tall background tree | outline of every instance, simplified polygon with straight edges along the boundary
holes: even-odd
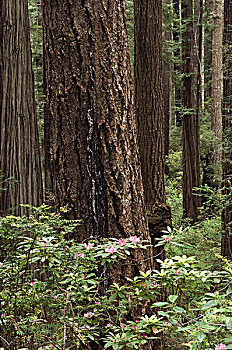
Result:
[[[0,166],[1,178],[0,207],[1,215],[9,211],[18,215],[27,213],[26,209],[18,205],[28,203],[37,206],[42,203],[42,182],[39,145],[35,107],[33,79],[30,42],[30,31],[28,13],[28,4],[27,0],[18,1],[14,0],[6,0],[1,2],[0,38],[0,126]]]
[[[164,157],[164,134],[165,126],[163,92],[162,35],[162,1],[148,1],[134,0],[134,34],[135,46],[134,69],[135,101],[135,106],[138,125],[139,146],[146,207],[147,207],[150,235],[154,246],[155,240],[162,235],[162,231],[167,228],[171,221],[171,214],[170,207],[166,204],[164,180],[164,172],[165,168]]]
[[[92,236],[97,237],[125,237],[137,235],[149,240],[144,202],[136,133],[136,123],[132,102],[131,73],[126,26],[124,1],[115,1],[101,2],[91,0],[80,2],[42,0],[44,36],[44,70],[46,101],[45,118],[45,140],[46,172],[50,174],[48,182],[55,197],[57,206],[68,206],[70,218],[80,218],[84,221],[80,228],[78,239],[82,240]]]
[[[224,33],[223,37],[224,57],[223,101],[223,171],[223,181],[224,193],[226,197],[226,202],[222,212],[223,228],[224,231],[222,235],[222,255],[227,257],[232,260],[232,215],[231,192],[232,163],[232,90],[232,57],[231,53],[232,37],[232,3],[228,0],[224,0]]]
[[[221,181],[222,151],[222,147],[221,143],[222,139],[222,78],[222,36],[223,14],[223,0],[213,0],[213,7],[214,25],[215,29],[213,30],[212,37],[212,75],[211,98],[211,128],[215,136],[216,140],[216,145],[213,154],[214,173],[213,180],[215,186],[219,186]]]
[[[194,187],[200,187],[200,135],[199,131],[200,127],[200,122],[196,113],[194,104],[195,100],[194,95],[194,54],[193,50],[194,42],[193,15],[193,1],[183,0],[182,5],[182,24],[184,25],[182,45],[182,69],[183,79],[182,94],[183,116],[182,124],[183,146],[183,204],[184,216],[191,219],[193,223],[197,220],[198,214],[198,208],[200,205],[200,197],[194,194]]]

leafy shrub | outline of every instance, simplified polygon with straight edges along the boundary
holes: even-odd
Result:
[[[216,345],[227,344],[227,350],[232,348],[231,334],[232,328],[231,312],[232,310],[231,291],[232,264],[225,260],[223,270],[218,272],[214,271],[202,270],[194,257],[178,256],[159,261],[161,270],[142,272],[124,284],[115,282],[110,284],[109,275],[110,268],[120,261],[125,261],[134,249],[146,248],[145,243],[135,236],[125,239],[92,240],[80,243],[65,238],[78,229],[79,221],[63,220],[60,214],[51,213],[48,207],[43,206],[34,210],[29,218],[9,216],[0,220],[1,259],[0,268],[0,300],[1,304],[0,327],[0,339],[4,348],[17,349],[36,349],[41,350],[53,348],[60,349],[89,349],[99,344],[106,349],[144,349],[146,343],[164,336],[166,342],[165,349],[203,349],[214,350]],[[180,237],[169,231],[158,243],[177,247],[182,245]],[[178,334],[179,341],[175,342]]]

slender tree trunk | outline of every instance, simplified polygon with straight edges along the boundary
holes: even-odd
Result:
[[[98,1],[42,0],[44,38],[44,69],[46,99],[45,120],[45,140],[46,170],[50,180],[51,190],[54,195],[57,207],[67,206],[69,218],[81,218],[83,222],[78,231],[77,239],[81,241],[91,236],[96,238],[107,237],[126,237],[136,235],[149,240],[143,194],[142,182],[136,135],[136,122],[132,103],[131,72],[127,38],[124,1]],[[137,260],[142,264],[142,257]]]
[[[1,187],[5,189],[0,191],[0,210],[2,215],[10,211],[17,215],[26,214],[27,210],[19,206],[19,204],[29,204],[37,206],[42,203],[42,183],[37,124],[35,109],[33,78],[31,58],[30,37],[30,33],[28,13],[28,2],[24,0],[19,1],[15,0],[6,0],[1,1],[0,41],[0,123],[1,127],[0,140],[0,159]]]
[[[198,6],[197,5],[196,18],[196,25],[198,28],[196,38],[196,54],[195,52],[196,58],[197,75],[196,80],[196,148],[197,146],[196,152],[197,156],[196,165],[199,171],[199,177],[200,175],[200,121],[201,117],[202,97],[202,52],[203,46],[202,48],[203,42],[203,0],[197,0]],[[200,206],[200,202],[199,200],[199,204]]]
[[[174,61],[174,99],[175,114],[174,123],[171,123],[177,126],[181,126],[182,122],[181,113],[180,114],[181,104],[181,99],[180,82],[181,78],[179,78],[180,74],[180,70],[181,52],[180,48],[181,36],[181,14],[180,7],[181,1],[179,0],[173,0],[173,13],[175,20],[175,24],[173,30],[173,39],[175,44],[174,55],[175,60]]]
[[[222,243],[221,247],[222,255],[227,257],[232,260],[232,212],[231,195],[232,159],[232,89],[232,58],[230,49],[232,41],[232,4],[230,0],[224,0],[224,27],[223,46],[225,50],[224,57],[223,103],[223,180],[224,194],[228,197],[222,213],[223,230],[224,230],[222,237]]]
[[[156,238],[162,236],[162,231],[170,224],[171,218],[170,208],[166,203],[164,181],[164,129],[165,121],[164,116],[162,62],[162,4],[161,0],[157,1],[150,0],[145,2],[140,0],[134,0],[135,30],[135,62],[134,66],[135,88],[135,105],[138,124],[139,144],[145,199],[148,213],[149,227],[152,244],[155,244]]]
[[[170,44],[172,41],[172,30],[173,24],[170,20],[170,12],[171,4],[169,0],[166,5],[167,11],[163,13],[163,22],[164,26],[163,37],[163,88],[164,110],[164,145],[165,167],[165,174],[169,174],[169,167],[166,160],[169,154],[169,138],[170,124],[173,118],[173,108],[174,104],[173,97],[174,99],[173,88],[173,83],[172,78],[174,66],[173,65],[173,61],[169,59],[173,54],[172,48],[170,48]]]
[[[193,29],[193,5],[192,0],[189,1],[185,0],[182,3],[182,18],[185,29],[183,32],[182,51],[182,67],[183,79],[182,100],[182,104],[184,108],[183,122],[182,134],[183,132],[183,203],[184,217],[189,217],[194,223],[197,219],[198,215],[198,208],[200,204],[200,197],[194,194],[193,191],[194,187],[200,187],[200,163],[199,130],[199,121],[194,111],[193,98],[193,81],[194,77],[193,56],[193,44],[194,40]]]
[[[206,115],[210,115],[211,111],[211,100],[211,84],[212,74],[211,70],[212,54],[212,31],[207,29],[207,25],[210,21],[210,16],[212,12],[212,1],[214,0],[205,0],[205,4],[204,6],[205,10],[205,14],[204,18],[205,18],[204,24],[205,22],[204,35],[204,111]]]
[[[213,4],[214,24],[217,28],[213,31],[212,38],[212,92],[211,99],[212,97],[211,110],[211,128],[215,136],[216,140],[216,145],[214,151],[213,159],[214,167],[214,184],[218,186],[221,181],[221,172],[222,150],[221,144],[222,136],[222,111],[221,113],[222,105],[222,18],[223,0],[213,0]]]

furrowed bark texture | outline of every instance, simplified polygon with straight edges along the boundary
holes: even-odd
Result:
[[[19,215],[27,213],[27,209],[19,207],[19,204],[29,204],[37,206],[42,203],[42,182],[37,125],[35,106],[30,41],[30,33],[28,13],[28,2],[25,0],[3,0],[0,6],[1,13],[0,30],[0,129],[0,159],[1,187],[5,189],[0,191],[0,209],[1,215],[6,213],[10,210],[14,214]]]
[[[141,175],[136,138],[136,125],[132,102],[131,77],[125,18],[125,5],[123,0],[75,1],[67,0],[43,0],[42,5],[44,28],[44,54],[46,103],[45,126],[45,148],[47,172],[51,175],[51,190],[54,194],[57,206],[68,206],[70,218],[80,218],[84,221],[79,230],[79,240],[90,237],[127,237],[135,234],[149,240],[144,204]]]
[[[225,48],[224,59],[224,68],[223,91],[223,161],[223,180],[224,194],[228,196],[225,207],[223,208],[222,215],[222,219],[224,232],[222,236],[222,243],[221,245],[222,255],[227,257],[232,260],[232,215],[231,192],[232,161],[232,58],[230,49],[232,41],[232,4],[230,0],[224,0],[224,24],[223,47]]]
[[[213,0],[213,4],[214,24],[216,27],[212,34],[212,74],[211,111],[211,129],[214,134],[216,139],[216,143],[213,158],[214,168],[214,185],[220,185],[222,172],[221,170],[222,152],[222,147],[221,143],[222,139],[222,27],[223,19],[222,15],[223,5],[223,0]]]
[[[134,0],[135,30],[135,61],[134,65],[135,89],[135,105],[138,124],[139,145],[142,173],[146,205],[148,213],[149,228],[153,245],[156,238],[161,236],[163,231],[170,223],[171,215],[170,208],[166,203],[164,181],[164,113],[162,76],[162,5],[161,1],[148,1]]]
[[[183,143],[183,203],[184,217],[189,217],[194,223],[197,219],[198,213],[198,208],[200,204],[200,198],[193,193],[193,187],[200,187],[200,163],[199,130],[199,120],[193,109],[193,91],[192,89],[194,76],[193,75],[193,19],[192,0],[189,1],[185,0],[182,4],[182,18],[185,25],[185,29],[183,33],[182,48],[182,68],[183,78],[182,101],[183,106],[185,110],[184,111],[182,127]]]

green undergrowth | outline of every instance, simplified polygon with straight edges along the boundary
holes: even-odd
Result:
[[[217,257],[221,262],[220,270],[212,270],[211,266],[203,265],[204,253],[201,258],[190,256],[197,244],[185,238],[186,233],[180,229],[168,230],[156,244],[166,246],[167,254],[165,261],[159,260],[160,270],[142,271],[136,276],[127,277],[123,276],[113,283],[110,278],[114,272],[114,267],[128,264],[136,249],[146,249],[148,242],[142,242],[138,236],[118,239],[94,240],[78,243],[65,237],[71,237],[73,231],[77,231],[81,222],[62,219],[62,213],[55,213],[45,206],[38,208],[31,208],[30,218],[9,216],[0,219],[1,260],[0,265],[0,301],[1,305],[0,324],[0,345],[5,349],[43,350],[52,348],[57,349],[83,349],[94,348],[99,345],[104,349],[145,349],[148,342],[156,341],[162,336],[165,343],[165,349],[193,349],[214,350],[220,342],[228,349],[232,349],[232,323],[231,314],[232,310],[231,293],[232,263]],[[194,237],[194,227],[187,232]]]

